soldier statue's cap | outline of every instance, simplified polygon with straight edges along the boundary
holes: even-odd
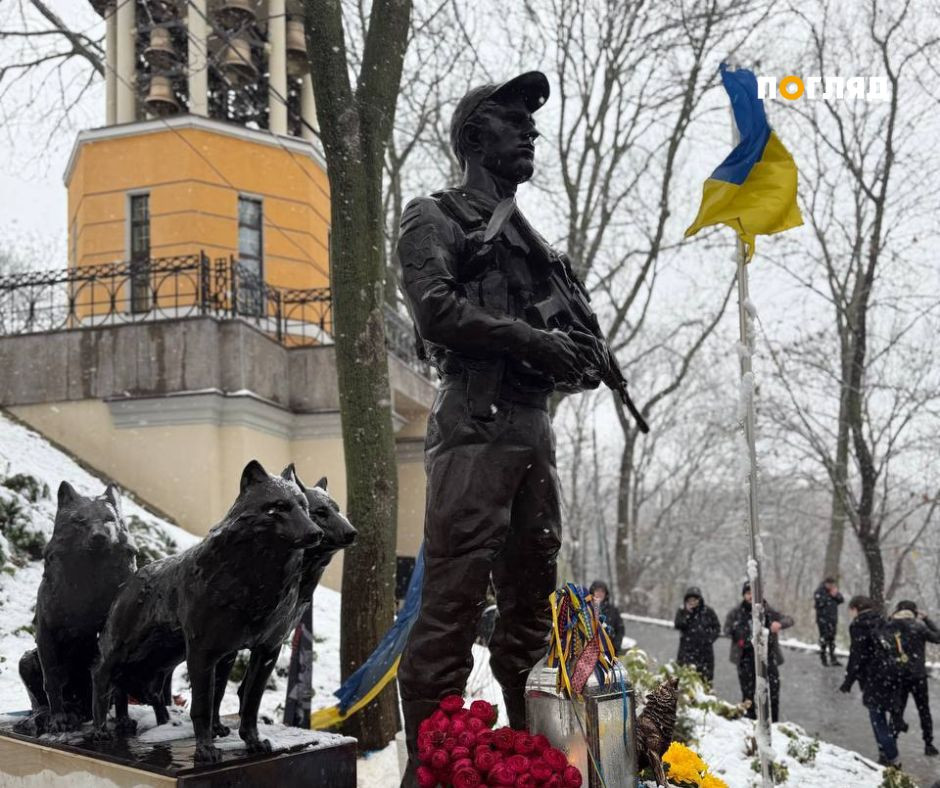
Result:
[[[472,88],[458,103],[451,120],[450,134],[452,149],[457,150],[458,135],[466,122],[485,100],[504,100],[521,98],[529,112],[535,112],[546,102],[550,93],[549,83],[545,74],[539,71],[526,72],[500,84],[492,83]]]

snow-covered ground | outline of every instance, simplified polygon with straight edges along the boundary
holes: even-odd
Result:
[[[0,504],[14,503],[20,511],[19,522],[29,532],[41,534],[46,540],[52,535],[56,506],[55,495],[61,481],[66,480],[82,495],[101,495],[107,483],[85,470],[67,454],[57,449],[40,435],[0,413]],[[16,560],[14,546],[7,542],[0,527],[0,692],[0,711],[22,710],[29,707],[28,697],[18,675],[17,667],[20,656],[34,645],[32,624],[38,586],[42,575],[42,561]],[[314,708],[329,705],[335,701],[331,693],[336,689],[339,672],[338,630],[339,626],[339,594],[322,587],[315,595],[315,637]],[[147,545],[156,553],[182,550],[198,542],[199,538],[153,514],[123,494],[122,511],[126,519],[138,518],[139,524],[133,535],[139,546]],[[290,652],[284,648],[272,681],[277,687],[265,693],[261,714],[271,720],[281,720]],[[1,483],[11,476],[26,474],[46,487],[45,494],[34,501],[27,495],[7,488]],[[185,668],[182,664],[174,675],[174,690],[188,706],[190,696]],[[223,703],[222,714],[236,713],[238,709],[237,685],[232,681]]]
[[[61,481],[66,480],[82,495],[102,495],[107,483],[89,473],[66,454],[58,450],[41,436],[0,414],[0,481],[25,473],[45,486],[45,492],[34,501],[27,495],[0,485],[0,504],[18,509],[17,525],[28,533],[39,534],[46,540],[52,535],[56,507],[56,492]],[[16,562],[15,549],[0,528],[0,553],[6,560],[0,560],[0,701],[0,710],[29,708],[28,698],[18,676],[17,667],[21,654],[34,646],[32,624],[37,591],[42,572],[42,561]],[[156,551],[180,550],[196,543],[197,537],[161,519],[137,504],[128,495],[121,495],[122,511],[126,518],[139,518],[140,530],[135,531],[135,541]]]
[[[882,784],[883,768],[858,754],[824,742],[818,742],[818,750],[811,761],[807,753],[815,746],[813,738],[797,725],[788,722],[773,724],[774,763],[786,767],[788,778],[780,785],[798,787],[876,788]],[[730,788],[742,788],[760,785],[760,776],[754,769],[755,756],[747,754],[748,743],[754,736],[754,722],[747,719],[731,720],[699,710],[695,710],[697,744],[694,748],[714,773],[726,782]]]
[[[82,494],[100,494],[106,485],[38,435],[0,415],[0,505],[14,500],[32,531],[51,536],[55,510],[54,494],[61,480],[66,479]],[[15,551],[0,533],[0,549],[7,558],[0,573],[0,712],[28,709],[28,699],[18,677],[17,663],[22,653],[33,646],[31,627],[36,594],[42,571],[41,560],[11,560]],[[776,760],[786,766],[790,775],[784,785],[805,788],[876,788],[881,785],[882,769],[855,753],[821,742],[812,763],[800,763],[813,741],[791,722],[775,726]],[[693,709],[697,750],[714,771],[732,788],[749,788],[759,782],[748,753],[748,740],[753,737],[753,723],[747,720],[729,720],[702,709]],[[320,587],[314,597],[314,648],[315,652],[313,709],[335,703],[332,693],[339,685],[339,632],[340,594]],[[139,518],[144,530],[134,538],[150,543],[154,550],[183,549],[196,542],[196,537],[160,519],[125,496],[122,503],[125,516]],[[363,788],[392,788],[398,785],[398,747],[394,741],[382,751],[360,755],[358,784]],[[468,684],[468,697],[482,698],[502,707],[500,691],[489,669],[487,649],[474,647],[475,665]],[[289,650],[284,648],[262,705],[263,722],[279,721],[283,707]],[[48,488],[48,494],[35,500],[1,485],[4,480],[16,474],[29,474]],[[174,710],[173,736],[185,730],[190,697],[184,665],[175,673],[174,692],[182,697],[183,707]],[[222,714],[237,712],[236,684],[231,683],[223,702]],[[133,714],[141,718],[142,730],[152,726],[152,711],[138,706]],[[153,728],[145,735],[158,736],[163,733]],[[234,738],[224,746],[240,746]],[[786,754],[789,747],[798,755]]]

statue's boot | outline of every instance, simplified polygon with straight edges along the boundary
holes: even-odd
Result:
[[[400,784],[400,788],[419,788],[416,775],[416,770],[419,765],[417,747],[418,728],[421,722],[431,716],[438,707],[438,701],[420,700],[406,700],[402,699],[401,703],[404,720],[404,726],[408,755],[408,763]]]
[[[526,717],[525,694],[525,685],[517,687],[503,687],[503,695],[509,726],[514,729],[521,730],[527,730]]]

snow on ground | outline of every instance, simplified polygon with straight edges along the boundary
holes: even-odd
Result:
[[[130,705],[129,716],[137,722],[137,736],[139,741],[152,744],[160,744],[194,737],[193,721],[185,710],[178,708],[170,709],[170,721],[158,727],[151,707]],[[354,742],[352,738],[329,732],[304,730],[299,728],[289,728],[260,723],[258,727],[260,737],[271,742],[272,751],[285,751],[304,744],[308,749],[320,749],[339,744]],[[79,743],[90,733],[92,723],[88,722],[78,731],[46,736],[48,740],[66,744]],[[234,728],[228,736],[215,738],[214,744],[223,750],[233,750],[244,749],[244,744]],[[16,721],[17,716],[0,714],[0,722]],[[234,720],[222,720],[231,726]]]
[[[399,772],[398,749],[397,742],[393,740],[387,747],[382,750],[366,753],[360,756],[357,765],[357,788],[398,788],[400,781]]]
[[[17,666],[22,654],[34,646],[33,633],[23,627],[29,626],[32,620],[36,594],[42,573],[41,564],[36,563],[20,569],[12,577],[6,574],[0,575],[0,711],[29,709],[28,695],[19,678]]]
[[[82,495],[100,495],[108,483],[85,470],[66,453],[56,448],[40,435],[0,413],[0,504],[16,504],[27,529],[48,539],[52,533],[56,508],[55,497],[59,484],[65,479]],[[14,551],[0,530],[0,709],[0,713],[27,710],[30,702],[18,674],[17,665],[22,653],[34,647],[32,624],[37,591],[42,575],[42,560],[12,560]],[[321,586],[314,595],[314,660],[312,709],[333,705],[337,700],[332,694],[339,686],[339,642],[340,594]],[[153,543],[154,549],[182,550],[198,542],[199,538],[161,519],[122,494],[122,510],[126,518],[137,517],[149,530],[135,535],[135,539]],[[132,716],[139,719],[140,731],[154,740],[167,736],[178,738],[192,729],[187,712],[191,696],[184,663],[174,673],[173,691],[182,705],[171,710],[172,720],[170,727],[156,728],[150,707],[131,707]],[[278,722],[282,719],[290,648],[284,647],[260,709],[262,723]],[[386,776],[399,774],[394,741],[385,751],[360,758],[360,787],[381,786]],[[1,485],[5,478],[25,473],[47,487],[47,494],[33,501],[26,496]],[[237,682],[230,682],[220,711],[224,715],[238,713]],[[242,745],[235,732],[219,746],[234,748]],[[325,734],[297,731],[301,737],[324,739]],[[262,724],[259,729],[270,738],[274,730]],[[283,731],[275,743],[288,746]],[[490,691],[497,686],[489,676]],[[397,775],[390,784],[399,785]]]
[[[16,474],[27,474],[48,488],[48,495],[33,502],[19,493],[0,485],[0,503],[16,502],[28,521],[28,529],[49,538],[52,533],[56,508],[55,497],[59,484],[65,479],[82,495],[100,495],[108,483],[90,473],[36,432],[0,414],[0,482]],[[20,710],[29,708],[28,697],[18,675],[17,667],[21,654],[34,647],[32,624],[37,591],[42,574],[42,560],[29,561],[20,566],[0,560],[0,676],[0,711]],[[325,588],[318,588],[314,602],[314,709],[334,703],[333,691],[338,687],[340,594]],[[160,518],[136,503],[126,493],[121,495],[124,518],[135,517],[152,528],[158,538],[164,537],[170,542],[155,546],[181,550],[198,542],[199,538]],[[260,714],[273,721],[280,721],[283,708],[290,649],[283,648],[272,681],[276,688],[265,693]],[[190,694],[184,663],[174,673],[174,691],[189,708]],[[238,713],[237,683],[231,681],[221,710],[223,714]],[[0,552],[9,557],[13,552],[0,531]],[[137,542],[154,539],[151,534],[135,532]]]
[[[15,474],[29,474],[47,486],[51,495],[32,501],[0,485],[0,505],[15,500],[28,515],[30,528],[48,537],[52,531],[55,510],[54,493],[62,479],[67,479],[81,494],[100,494],[106,485],[37,434],[0,415],[0,481]],[[28,700],[15,668],[21,654],[34,645],[31,626],[37,589],[42,573],[41,561],[33,560],[15,566],[7,562],[0,574],[0,712],[28,709]],[[775,724],[776,760],[786,765],[790,773],[785,785],[806,788],[877,788],[881,783],[881,769],[858,754],[821,742],[813,764],[804,764],[785,751],[794,741],[797,752],[812,742],[796,724]],[[712,713],[694,710],[698,753],[731,788],[750,788],[760,781],[751,767],[753,757],[746,754],[748,738],[753,736],[753,722],[746,720],[729,720]],[[335,703],[334,691],[339,685],[339,642],[340,594],[320,587],[314,595],[314,710]],[[360,788],[394,788],[399,782],[398,746],[394,741],[381,751],[361,754],[358,766]],[[133,715],[140,718],[141,729],[148,737],[177,736],[188,730],[189,690],[183,664],[174,675],[174,689],[184,706],[173,710],[173,725],[163,730],[153,728],[153,715],[148,707],[133,707]],[[153,529],[143,535],[184,550],[198,539],[156,516],[124,496],[123,507],[125,517],[135,516]],[[474,667],[467,686],[468,697],[485,699],[501,708],[500,726],[505,723],[501,693],[489,668],[488,650],[474,645]],[[281,720],[290,652],[284,648],[261,707],[262,722],[269,724]],[[222,707],[223,715],[237,712],[236,682],[230,682]],[[671,626],[671,622],[625,615],[631,619]],[[9,557],[9,546],[0,533],[0,549]],[[787,642],[792,647],[814,648],[811,644]],[[234,737],[223,746],[238,747],[241,743]]]
[[[672,628],[674,625],[673,621],[657,618],[625,613],[620,616],[625,620],[629,620]]]
[[[46,486],[48,494],[33,501],[21,493],[0,485],[0,504],[16,506],[22,513],[20,522],[26,530],[48,539],[52,533],[56,507],[55,497],[60,481],[67,480],[82,495],[102,495],[107,483],[91,474],[65,453],[57,449],[37,433],[0,414],[0,481],[19,474],[27,474]],[[36,596],[42,573],[42,561],[31,561],[18,567],[9,559],[13,551],[7,539],[0,533],[0,551],[8,560],[0,560],[0,705],[0,710],[29,708],[28,697],[19,679],[17,667],[20,656],[34,645],[32,625]],[[136,517],[149,531],[134,536],[159,548],[174,545],[179,550],[197,542],[197,537],[159,518],[136,503],[126,495],[122,495],[122,509],[126,518]]]
[[[786,766],[788,777],[781,785],[804,788],[826,787],[853,788],[879,788],[883,777],[883,768],[858,754],[824,742],[819,742],[815,758],[811,760],[807,757],[807,750],[813,746],[814,739],[795,723],[786,722],[773,724],[774,762]],[[756,756],[746,754],[747,742],[754,737],[755,722],[747,719],[730,720],[695,708],[692,713],[696,723],[697,746],[693,747],[714,773],[723,779],[730,788],[748,788],[761,785],[760,776],[752,767]],[[800,757],[810,762],[800,763]]]

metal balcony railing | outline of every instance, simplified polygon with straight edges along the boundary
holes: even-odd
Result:
[[[253,325],[286,347],[333,343],[332,304],[330,288],[290,289],[274,287],[243,267],[234,257],[211,259],[202,253],[184,256],[148,259],[46,271],[34,271],[0,276],[0,337],[204,316],[242,320]],[[429,377],[428,365],[418,358],[410,324],[392,309],[386,309],[386,339],[389,350],[419,373]]]

